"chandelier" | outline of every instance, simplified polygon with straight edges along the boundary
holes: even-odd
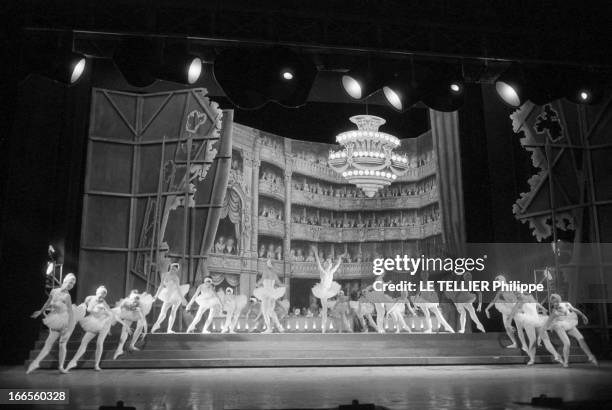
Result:
[[[409,167],[408,157],[393,152],[400,144],[399,139],[387,133],[379,132],[378,128],[387,122],[382,118],[370,115],[358,115],[350,118],[350,121],[357,125],[357,130],[342,132],[336,136],[336,141],[343,147],[337,151],[330,150],[328,162],[331,168],[340,174],[349,182],[362,189],[367,197],[373,197],[379,189],[389,185],[400,176],[406,173]]]

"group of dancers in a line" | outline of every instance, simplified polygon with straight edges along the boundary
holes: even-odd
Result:
[[[61,287],[53,289],[42,308],[32,314],[33,319],[44,314],[43,322],[49,329],[49,334],[40,352],[27,369],[27,374],[36,369],[59,338],[59,370],[64,373],[75,367],[92,339],[97,337],[94,368],[99,371],[104,342],[113,324],[122,324],[121,336],[112,359],[122,356],[128,336],[132,334],[130,349],[138,350],[135,344],[147,334],[147,316],[155,299],[162,300],[160,313],[150,332],[156,332],[169,313],[167,333],[174,333],[172,329],[180,306],[186,306],[188,311],[197,302],[198,309],[186,332],[193,332],[205,313],[209,312],[201,333],[209,333],[214,315],[226,311],[225,321],[220,332],[234,332],[239,318],[248,303],[246,295],[235,295],[232,288],[216,291],[211,277],[205,277],[188,302],[185,297],[190,285],[180,283],[179,264],[172,263],[168,272],[164,273],[155,295],[133,291],[111,308],[106,301],[107,291],[103,285],[98,288],[95,295],[87,296],[81,305],[73,306],[69,292],[77,281],[74,274],[65,275]],[[436,317],[438,324],[448,332],[454,333],[454,329],[446,321],[440,309],[438,294],[434,291],[422,291],[410,297],[405,293],[395,299],[371,285],[363,289],[358,300],[351,300],[343,294],[340,284],[332,279],[342,262],[342,254],[334,264],[330,257],[322,262],[313,248],[321,280],[312,288],[312,294],[321,301],[321,331],[326,333],[329,310],[339,313],[344,330],[353,331],[348,318],[352,310],[364,330],[370,325],[384,334],[384,320],[388,317],[393,320],[396,332],[411,331],[404,318],[406,307],[413,316],[418,308],[425,316],[425,332],[433,332],[431,315]],[[512,292],[498,292],[485,310],[488,318],[490,308],[494,306],[501,313],[506,331],[512,342],[509,348],[518,348],[512,321],[516,324],[516,332],[523,349],[529,356],[529,364],[534,364],[536,347],[541,341],[557,361],[567,367],[570,347],[569,336],[575,337],[591,363],[598,364],[577,328],[579,316],[587,323],[585,315],[554,293],[550,298],[550,315],[531,295]],[[253,293],[252,301],[258,301],[259,316],[263,316],[265,332],[283,331],[276,309],[286,290],[275,271],[269,258]],[[473,304],[478,297],[478,311],[482,310],[482,296],[465,291],[445,293],[459,312],[460,333],[464,333],[468,314],[480,331],[485,332],[484,327],[477,317]],[[78,321],[85,333],[76,354],[64,368],[67,343]],[[563,344],[563,356],[559,355],[550,342],[547,331],[556,332]],[[427,272],[422,272],[422,280],[427,280]],[[466,273],[463,280],[471,280],[470,274]],[[502,275],[495,280],[506,281]]]

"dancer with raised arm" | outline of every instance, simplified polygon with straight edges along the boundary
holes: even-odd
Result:
[[[485,309],[486,318],[490,318],[490,310],[493,305],[501,314],[505,330],[512,343],[505,348],[517,348],[518,346],[516,339],[514,335],[515,330],[512,326],[512,319],[510,315],[514,307],[518,300],[517,294],[515,292],[505,291],[498,291],[492,300]],[[497,275],[494,280],[504,283],[507,281],[504,275]],[[525,345],[522,331],[519,336],[524,349],[527,351],[527,347]]]
[[[413,298],[414,306],[422,311],[425,316],[425,326],[424,333],[430,333],[433,331],[433,327],[431,317],[431,313],[433,313],[437,320],[438,324],[438,330],[440,325],[449,333],[454,333],[453,329],[445,319],[440,309],[439,302],[439,298],[437,292],[432,290],[419,290],[417,294]],[[425,282],[429,279],[429,272],[425,271],[421,271],[421,280]]]
[[[598,366],[597,360],[586,343],[583,336],[577,328],[578,322],[578,316],[580,316],[586,325],[589,319],[579,310],[574,307],[568,302],[562,301],[561,295],[553,294],[550,297],[550,304],[551,314],[540,332],[540,336],[544,336],[547,328],[555,331],[563,343],[563,367],[569,367],[569,361],[570,340],[568,335],[574,337],[578,342],[582,350],[587,356],[588,360],[596,366]]]
[[[210,276],[207,276],[202,283],[198,287],[190,300],[187,304],[186,309],[190,310],[194,302],[197,302],[198,308],[196,315],[187,329],[186,333],[192,332],[200,321],[204,313],[208,310],[208,316],[202,329],[202,333],[210,333],[209,327],[212,323],[215,313],[220,313],[222,306],[222,302],[216,292]]]
[[[261,301],[261,311],[266,328],[262,333],[272,333],[274,325],[281,334],[284,330],[275,311],[276,300],[280,299],[285,293],[287,289],[283,286],[274,286],[282,284],[273,268],[270,256],[267,261],[261,277],[257,284],[257,287],[254,289],[253,294],[257,299]]]
[[[169,271],[162,276],[160,285],[155,295],[155,299],[160,299],[163,303],[158,317],[150,332],[155,333],[160,327],[161,323],[165,320],[168,310],[172,309],[168,321],[167,333],[176,333],[172,330],[176,317],[177,311],[181,304],[188,305],[184,296],[189,291],[189,284],[180,285],[180,278],[178,273],[180,266],[178,263],[171,263]]]
[[[478,297],[478,304],[477,311],[480,312],[482,305],[482,293],[478,291],[478,295],[467,291],[448,291],[444,293],[454,304],[460,316],[460,326],[459,333],[464,333],[467,321],[467,313],[476,325],[477,329],[482,332],[486,332],[483,325],[478,318],[474,309],[473,304]],[[472,281],[472,276],[470,272],[466,272],[463,276],[463,281],[468,282]]]
[[[94,366],[95,371],[101,371],[100,362],[103,351],[103,345],[106,338],[114,321],[118,320],[123,326],[127,327],[127,324],[122,320],[115,317],[115,314],[105,300],[107,293],[105,286],[101,286],[96,289],[96,294],[86,297],[83,304],[86,309],[87,315],[80,320],[79,324],[85,332],[78,349],[74,356],[66,367],[66,371],[76,367],[79,360],[85,352],[90,341],[97,336]]]
[[[43,314],[43,322],[49,329],[49,334],[46,339],[43,347],[37,356],[31,363],[26,372],[29,374],[40,366],[40,362],[47,356],[55,343],[59,338],[59,352],[58,369],[64,373],[64,362],[66,357],[67,343],[74,329],[76,322],[81,318],[84,313],[84,309],[79,309],[72,304],[69,292],[74,286],[76,282],[75,274],[69,273],[64,278],[60,287],[51,290],[48,298],[40,310],[33,313],[31,317],[36,318]]]
[[[321,263],[317,247],[312,245],[312,249],[314,252],[316,261],[320,276],[320,282],[315,285],[312,289],[313,295],[319,299],[320,299],[322,307],[321,312],[322,321],[321,322],[321,327],[322,333],[325,333],[327,325],[328,300],[338,294],[341,287],[339,283],[333,281],[333,276],[340,266],[342,262],[343,255],[339,256],[336,264],[332,266],[332,262],[331,258],[327,258],[323,264]]]
[[[528,354],[529,360],[527,365],[531,365],[535,363],[538,330],[545,326],[549,318],[546,314],[546,309],[530,294],[517,293],[517,303],[515,303],[509,316],[516,323],[519,337],[523,346],[523,350]],[[543,332],[540,338],[544,343],[545,347],[557,362],[562,363],[561,358],[556,350],[550,341],[547,333]],[[523,330],[527,335],[528,345],[522,336]]]
[[[130,350],[139,350],[135,345],[141,336],[145,337],[148,329],[147,324],[146,317],[150,311],[154,300],[153,296],[146,292],[141,294],[136,290],[132,290],[128,297],[120,300],[112,310],[127,326],[122,326],[121,336],[114,355],[113,359],[117,358],[124,353],[123,347],[128,337],[132,324],[136,321],[136,328],[132,336],[130,346]]]

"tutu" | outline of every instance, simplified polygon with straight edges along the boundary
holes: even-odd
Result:
[[[576,328],[578,325],[578,316],[574,313],[570,313],[570,314],[558,317],[553,321],[552,326],[555,327],[559,327],[567,331]]]
[[[536,303],[524,303],[521,308],[519,312],[515,315],[515,321],[525,327],[526,326],[538,328],[544,325],[548,319],[548,316],[539,315],[537,311]]]
[[[84,331],[94,333],[98,333],[102,331],[106,328],[109,328],[113,321],[114,316],[101,316],[99,317],[91,314],[84,317],[79,322]]]
[[[50,330],[61,332],[69,323],[69,316],[66,310],[60,312],[52,311],[45,316],[42,321]],[[83,305],[77,306],[73,304],[72,306],[74,318],[75,323],[83,318],[85,310]]]
[[[508,317],[511,313],[516,303],[514,302],[506,302],[502,301],[500,302],[496,302],[494,305],[497,310],[503,315]]]
[[[359,314],[362,315],[373,314],[375,309],[373,304],[368,302],[358,301],[349,301],[349,306]]]
[[[211,294],[207,294],[201,293],[195,298],[196,303],[197,301],[198,306],[205,308],[210,308],[220,303],[219,299],[215,295]]]
[[[282,297],[285,293],[286,289],[285,287],[274,287],[274,280],[268,279],[263,279],[263,286],[260,286],[254,289],[253,294],[255,297],[261,301],[266,297],[274,299],[278,299]]]
[[[185,284],[179,286],[181,294],[179,294],[174,290],[170,291],[166,286],[160,291],[159,295],[159,299],[165,302],[173,305],[180,303],[182,299],[181,296],[185,296],[189,289],[190,285],[189,284]]]
[[[150,313],[152,306],[153,303],[155,299],[152,295],[146,292],[140,295],[140,308],[142,312],[145,317]],[[189,286],[187,285],[182,285],[185,286]]]
[[[428,303],[432,303],[437,304],[439,301],[438,294],[434,291],[421,291],[414,299],[414,303],[421,303],[419,304]]]
[[[381,291],[370,291],[365,294],[365,300],[371,303],[393,303],[394,301],[395,300],[388,295]]]
[[[337,295],[341,288],[340,284],[334,281],[332,281],[329,287],[325,288],[320,282],[313,286],[312,291],[314,296],[320,299],[328,299]]]
[[[476,294],[465,291],[460,291],[456,292],[445,292],[446,295],[449,299],[455,303],[473,303],[476,299],[477,298]]]

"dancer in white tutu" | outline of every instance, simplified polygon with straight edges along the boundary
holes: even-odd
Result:
[[[103,346],[105,339],[109,332],[111,327],[115,320],[119,321],[122,325],[127,327],[126,323],[122,320],[118,319],[105,300],[107,293],[105,286],[99,286],[96,291],[96,294],[86,297],[84,302],[79,308],[85,307],[87,315],[80,320],[79,324],[85,332],[78,349],[74,356],[67,366],[66,371],[76,367],[79,360],[85,352],[90,341],[97,336],[94,367],[95,371],[101,371],[100,362],[103,351]]]
[[[349,301],[349,305],[359,321],[361,326],[362,332],[366,333],[369,331],[368,324],[374,328],[378,329],[377,325],[372,316],[375,310],[374,304],[371,303],[366,300],[366,293],[365,288],[359,292],[358,300],[353,300]]]
[[[541,329],[548,321],[549,317],[545,315],[546,309],[538,303],[532,295],[517,293],[517,301],[509,315],[510,319],[515,321],[520,339],[523,346],[523,350],[528,354],[529,358],[527,365],[531,365],[535,363],[535,357],[537,345],[537,341],[538,329]],[[540,338],[546,348],[556,361],[562,363],[561,358],[550,341],[548,335],[545,331]],[[521,336],[524,330],[527,335],[528,344],[525,343],[525,339]]]
[[[246,295],[238,294],[240,295],[235,295],[232,287],[227,287],[224,294],[222,291],[217,292],[222,303],[223,309],[226,313],[226,320],[222,328],[221,333],[235,333],[235,328],[241,313],[247,304],[247,299]]]
[[[274,325],[281,333],[285,331],[279,320],[275,310],[276,300],[280,299],[285,294],[286,288],[283,286],[274,286],[281,283],[276,273],[274,272],[271,258],[268,258],[264,271],[253,292],[253,294],[257,299],[261,301],[261,312],[265,322],[266,330],[262,333],[272,333]]]
[[[156,332],[166,317],[167,311],[171,308],[171,312],[168,321],[167,333],[176,333],[172,330],[176,317],[177,311],[181,304],[188,305],[184,296],[189,291],[189,284],[180,285],[179,271],[180,265],[177,263],[172,263],[168,272],[163,275],[160,285],[155,295],[155,299],[160,299],[163,303],[157,320],[151,330],[152,334]]]
[[[433,327],[431,317],[431,313],[433,313],[437,319],[438,325],[441,325],[447,332],[454,333],[453,329],[445,319],[440,309],[439,302],[439,298],[437,292],[424,290],[426,291],[419,291],[413,298],[414,306],[422,311],[425,316],[425,326],[424,333],[430,333],[433,331]],[[429,279],[429,273],[425,271],[421,271],[421,280],[425,282]]]
[[[71,302],[71,298],[69,292],[74,286],[76,282],[76,278],[74,274],[70,273],[64,277],[61,287],[53,289],[41,309],[33,313],[31,317],[36,318],[43,314],[43,322],[49,329],[49,333],[43,347],[38,355],[31,363],[28,368],[26,373],[30,373],[40,366],[40,361],[44,359],[49,353],[56,341],[59,339],[59,354],[58,367],[61,372],[64,372],[64,363],[66,355],[66,350],[67,343],[74,329],[76,322],[82,317],[83,311],[78,309]]]
[[[464,333],[467,321],[467,313],[476,325],[477,329],[482,332],[486,332],[483,325],[478,318],[474,309],[473,304],[478,297],[478,303],[477,311],[480,313],[482,304],[482,293],[478,291],[478,296],[476,294],[466,291],[446,291],[445,294],[454,304],[460,316],[460,326],[459,333]],[[466,282],[470,282],[472,280],[472,276],[470,272],[466,272],[463,276],[463,280]]]
[[[514,306],[518,300],[517,294],[515,292],[505,291],[498,291],[492,300],[485,309],[486,318],[490,318],[490,310],[493,305],[501,314],[505,330],[512,343],[505,348],[517,348],[518,346],[514,333],[515,330],[512,326],[512,319],[510,316]],[[494,280],[505,283],[507,281],[504,275],[497,275]],[[527,352],[522,332],[518,334],[524,348]]]
[[[147,293],[140,294],[137,290],[132,290],[128,297],[120,300],[112,310],[127,326],[122,326],[121,336],[113,358],[115,359],[124,353],[123,347],[128,338],[128,334],[131,328],[132,323],[136,322],[136,328],[132,336],[129,348],[132,350],[139,350],[134,344],[139,340],[140,336],[145,337],[147,333],[147,324],[146,317],[150,311],[154,300],[153,296]]]
[[[336,326],[339,332],[347,331],[348,332],[353,333],[353,328],[351,323],[349,320],[350,307],[349,306],[349,298],[345,295],[343,290],[340,290],[337,296],[334,304],[331,308],[331,315],[334,319],[338,319],[338,325]]]
[[[384,322],[387,310],[395,305],[393,298],[386,294],[381,290],[377,290],[374,288],[382,289],[385,284],[389,284],[390,282],[384,282],[384,274],[375,279],[373,283],[364,289],[365,300],[373,304],[376,311],[376,328],[379,333],[385,333]],[[405,330],[410,331],[409,327],[404,322]]]
[[[555,331],[563,343],[563,366],[568,368],[569,362],[570,339],[568,335],[574,337],[578,342],[581,348],[587,356],[588,360],[596,366],[598,366],[598,362],[588,346],[581,333],[577,328],[579,315],[582,319],[585,325],[588,323],[588,318],[579,310],[574,307],[568,302],[563,302],[559,294],[552,294],[550,297],[550,306],[551,312],[550,316],[539,333],[542,338],[546,333],[545,329],[550,329]]]
[[[187,329],[186,333],[192,332],[200,321],[205,312],[208,311],[208,316],[202,329],[202,333],[210,333],[209,327],[212,323],[215,314],[221,313],[222,302],[215,291],[211,276],[210,278],[208,275],[198,287],[186,307],[189,311],[195,301],[198,305],[198,309],[196,315]]]
[[[332,260],[328,257],[322,265],[321,263],[317,247],[313,245],[312,247],[320,276],[320,282],[315,285],[312,289],[313,295],[319,299],[320,299],[322,307],[321,314],[322,319],[321,324],[322,333],[325,333],[327,325],[328,300],[339,293],[341,286],[337,282],[333,281],[333,276],[340,266],[342,262],[343,255],[339,256],[336,264],[332,266]]]
[[[412,333],[412,331],[405,321],[404,314],[407,307],[412,316],[416,316],[416,313],[412,307],[407,292],[402,292],[399,298],[394,299],[394,303],[387,303],[386,306],[387,315],[393,319],[394,324],[396,333],[400,333],[403,329],[409,333]]]

